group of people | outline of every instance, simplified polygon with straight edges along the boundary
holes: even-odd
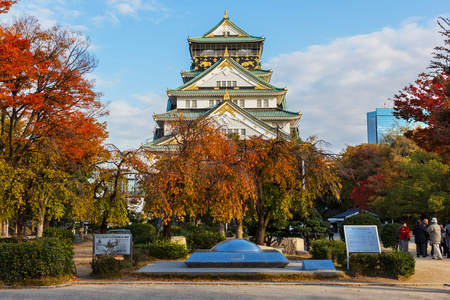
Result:
[[[427,257],[427,244],[430,240],[431,248],[431,255],[432,259],[436,259],[443,260],[443,255],[447,255],[447,258],[450,258],[450,219],[444,229],[443,225],[438,225],[438,222],[436,218],[431,218],[431,225],[428,225],[429,223],[428,219],[418,220],[412,231],[415,238],[417,257]],[[403,223],[398,230],[399,236],[399,249],[404,252],[409,252],[410,229],[408,227],[406,223]]]

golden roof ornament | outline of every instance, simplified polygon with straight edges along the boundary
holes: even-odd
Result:
[[[229,57],[228,50],[226,46],[224,53],[224,57]]]
[[[223,97],[224,101],[229,101],[230,99],[229,92],[228,94],[228,89],[225,90],[224,99]]]
[[[224,18],[224,19],[228,19],[227,9],[225,9]]]

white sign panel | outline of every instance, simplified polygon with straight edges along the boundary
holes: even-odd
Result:
[[[348,253],[355,253],[359,252],[366,253],[380,253],[381,249],[376,225],[344,225],[345,239]]]
[[[111,252],[116,255],[131,255],[131,248],[132,234],[94,234],[94,255],[106,254],[110,254]]]

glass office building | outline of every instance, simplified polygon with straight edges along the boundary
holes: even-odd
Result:
[[[389,130],[400,126],[405,127],[409,127],[412,125],[403,119],[398,119],[393,115],[394,109],[392,108],[378,108],[374,111],[367,113],[367,127],[368,143],[379,144],[384,134],[386,134]]]

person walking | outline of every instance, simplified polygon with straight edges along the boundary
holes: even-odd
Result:
[[[423,226],[425,231],[427,232],[426,237],[425,251],[425,255],[427,256],[428,240],[430,240],[430,239],[429,235],[427,231],[429,222],[427,218],[424,218],[422,222],[422,226]],[[433,254],[433,249],[431,249],[431,257]]]
[[[330,228],[328,230],[328,236],[330,241],[334,241],[334,234],[333,225],[330,225]]]
[[[431,224],[428,228],[427,231],[430,235],[431,245],[432,243],[433,252],[432,259],[435,259],[442,260],[443,258],[439,248],[441,241],[442,236],[441,235],[441,231],[440,227],[437,223],[437,219],[432,217]]]
[[[446,231],[445,238],[445,242],[447,246],[448,251],[447,252],[447,258],[450,258],[450,220],[448,220],[448,222],[446,223],[448,223],[445,227]]]
[[[417,257],[421,257],[419,256],[426,257],[427,255],[427,231],[420,220],[417,220],[416,224],[413,229],[413,233],[415,238],[416,249]]]
[[[405,252],[409,252],[410,231],[409,226],[408,228],[406,222],[403,222],[401,227],[400,230],[400,237],[401,251]]]

